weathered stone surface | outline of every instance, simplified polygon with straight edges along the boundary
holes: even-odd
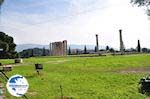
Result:
[[[15,63],[22,63],[24,61],[20,58],[16,58],[15,61]]]
[[[96,34],[96,52],[99,52],[99,45],[98,38],[98,34]]]
[[[8,66],[3,66],[3,67],[2,71],[7,72],[12,71],[12,66],[10,65]]]
[[[58,42],[54,42],[50,43],[50,55],[53,56],[63,56],[67,55],[67,40],[63,40],[65,41],[60,42],[62,41]]]
[[[42,70],[43,69],[43,65],[41,64],[35,64],[35,69],[38,70]]]
[[[119,32],[120,36],[119,34],[120,38],[120,50],[121,54],[123,54],[125,49],[125,48],[122,37],[122,30],[120,28]]]

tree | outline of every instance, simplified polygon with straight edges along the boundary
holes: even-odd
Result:
[[[137,51],[137,52],[141,52],[140,40],[138,40]]]
[[[7,35],[3,32],[0,32],[0,50],[1,48],[3,52],[0,54],[0,58],[15,58],[17,53],[15,50],[16,46],[16,43],[15,45],[13,37]]]
[[[136,52],[136,50],[137,49],[133,48],[128,49],[132,52]]]
[[[43,51],[42,56],[46,56],[46,51],[44,46],[42,51],[42,53]]]
[[[87,49],[85,44],[84,49],[84,54],[87,54]]]
[[[7,52],[9,49],[9,47],[7,43],[5,42],[0,41],[0,47],[3,51]]]
[[[34,57],[34,49],[31,49],[31,56],[29,57]]]
[[[20,57],[24,58],[35,57],[39,56],[43,56],[44,53],[45,56],[49,55],[49,49],[45,49],[45,53],[43,48],[33,48],[31,49],[26,49],[20,52],[19,51]]]
[[[71,54],[71,48],[69,46],[68,53],[70,56]]]
[[[0,0],[0,11],[1,9],[1,5],[3,4],[4,0]]]
[[[97,52],[97,47],[95,45],[94,51]]]
[[[116,51],[112,48],[110,48],[109,51],[113,53],[114,52]]]
[[[148,48],[142,48],[142,52],[147,53],[148,52]]]
[[[5,0],[0,0],[0,7],[4,1]]]
[[[138,5],[140,7],[141,6],[145,6],[147,9],[147,15],[150,16],[150,0],[131,0],[131,3]]]
[[[110,47],[109,49],[109,46],[106,46],[106,51],[109,51]]]
[[[77,48],[76,50],[76,55],[80,54],[79,53],[79,50]]]
[[[1,7],[4,1],[5,0],[0,0],[0,13],[1,11]]]

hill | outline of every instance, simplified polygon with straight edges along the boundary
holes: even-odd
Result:
[[[45,45],[35,44],[18,44],[16,47],[16,51],[19,52],[20,52],[25,49],[36,48],[41,48],[46,47],[44,48],[49,49],[49,45]],[[71,49],[84,49],[84,47],[85,45],[84,45],[70,44],[72,45],[67,45],[71,47]],[[87,46],[87,49],[94,49],[95,45],[86,45]],[[100,48],[105,48],[105,46],[100,46]]]

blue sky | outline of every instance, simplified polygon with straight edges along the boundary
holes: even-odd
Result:
[[[6,0],[2,7],[0,29],[5,32],[14,37],[16,44],[24,44],[28,43],[37,44],[42,44],[44,45],[54,41],[60,41],[66,39],[69,44],[95,44],[95,34],[99,34],[100,45],[108,45],[117,48],[119,47],[119,35],[118,30],[123,28],[123,37],[126,48],[132,47],[136,47],[138,38],[140,39],[143,47],[150,47],[150,22],[143,8],[139,8],[135,6],[134,7],[130,4],[130,0]]]

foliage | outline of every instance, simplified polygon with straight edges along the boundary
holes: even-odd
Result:
[[[34,49],[31,49],[31,53],[30,57],[34,57]]]
[[[106,46],[106,51],[109,51],[110,47],[109,49],[109,46]]]
[[[132,3],[137,4],[139,5],[137,6],[149,6],[150,5],[150,1],[148,0],[131,0]]]
[[[0,7],[4,1],[5,0],[0,0]]]
[[[0,32],[0,49],[4,50],[3,51],[2,53],[1,51],[0,58],[15,58],[16,56],[15,47],[16,49],[16,43],[15,45],[13,37],[7,35],[3,32]]]
[[[141,52],[140,40],[138,40],[137,51],[137,52]]]
[[[69,47],[68,51],[68,55],[69,55],[73,54],[71,52],[71,48]]]
[[[43,52],[42,56],[46,56],[46,51],[45,47],[43,47],[43,51],[41,52]]]
[[[112,48],[110,48],[109,51],[113,53],[114,52],[116,51]]]
[[[95,46],[94,51],[95,52],[97,52],[97,46]]]
[[[150,15],[150,0],[131,0],[132,3],[137,5],[140,6],[146,6],[147,8],[147,13],[149,17]]]
[[[43,49],[39,48],[34,48],[32,49],[28,49],[24,50],[18,54],[20,54],[20,57],[25,58],[31,57],[42,56],[48,56],[49,54],[49,50],[44,48]]]
[[[87,49],[85,44],[84,49],[84,54],[87,54]]]
[[[80,54],[79,51],[79,49],[76,49],[76,55]]]
[[[1,41],[0,42],[0,48],[4,50],[2,51],[6,51],[6,53],[9,49],[8,43]]]
[[[148,53],[149,49],[147,48],[142,48],[142,52],[144,53]]]

